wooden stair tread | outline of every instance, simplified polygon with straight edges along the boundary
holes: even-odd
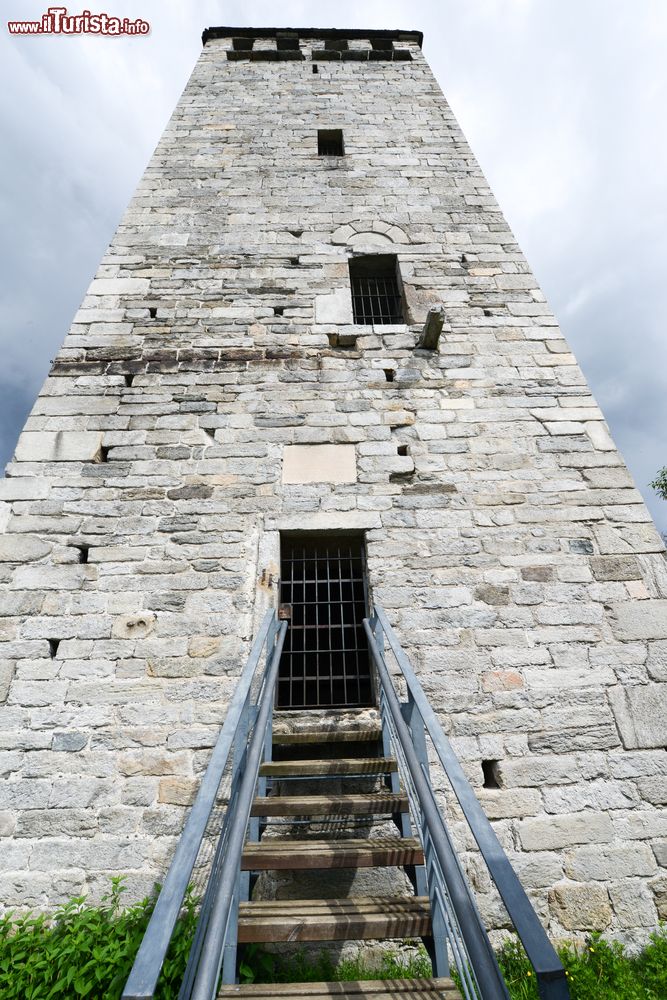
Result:
[[[242,857],[241,869],[254,871],[286,869],[380,867],[424,864],[424,859],[420,842],[415,838],[391,838],[324,840],[298,840],[266,838],[260,842],[246,843]]]
[[[355,897],[344,899],[322,900],[282,900],[241,903],[239,913],[238,940],[243,943],[272,942],[293,942],[400,938],[424,936],[430,933],[430,903],[428,897]]]
[[[383,774],[397,771],[397,761],[393,758],[378,758],[354,758],[276,761],[266,762],[261,765],[259,772],[260,776],[273,777],[297,777],[353,774],[354,775],[366,775]]]
[[[301,1000],[304,996],[312,999],[334,997],[339,999],[361,1000],[365,997],[372,996],[374,1000],[440,1000],[461,1000],[461,995],[451,978],[368,980],[364,981],[230,985],[222,987],[218,995],[219,998],[245,997],[249,1000],[273,1000],[277,996],[290,1000]]]
[[[379,728],[372,728],[363,730],[346,730],[330,729],[305,732],[283,733],[273,733],[273,744],[283,746],[348,742],[372,742],[380,739],[383,731]]]
[[[359,814],[372,814],[376,815],[403,812],[408,811],[408,800],[406,795],[391,793],[370,793],[365,795],[359,794],[286,796],[271,796],[254,799],[251,816],[339,816]]]

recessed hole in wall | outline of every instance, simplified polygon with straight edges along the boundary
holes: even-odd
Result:
[[[278,36],[276,40],[276,49],[279,51],[299,51],[299,42],[298,35],[294,34],[295,35],[288,35]]]
[[[397,454],[404,457],[409,455],[409,448],[407,444],[397,445]]]
[[[284,314],[284,306],[274,306],[273,309],[274,315],[279,316],[283,316]]]
[[[292,266],[299,266],[300,260],[299,262],[299,257],[293,257],[289,258],[289,264]]]
[[[101,446],[100,449],[100,462],[105,464],[108,460],[109,447]]]
[[[314,73],[318,73],[319,71],[318,65],[314,63],[313,62],[312,68],[312,72]]]
[[[124,376],[125,386],[130,388],[133,384],[134,376],[133,374],[125,374]]]
[[[488,309],[484,309],[483,311],[485,316],[489,317],[493,315],[492,310]]]
[[[483,785],[486,788],[500,788],[501,786],[498,770],[498,760],[482,760],[482,768],[484,780]]]
[[[78,563],[88,563],[89,552],[90,546],[82,544],[72,546],[78,550]]]
[[[151,319],[155,319],[157,315],[157,307],[149,307],[149,314]]]
[[[343,133],[341,129],[319,129],[317,133],[318,145],[318,155],[323,156],[344,156],[344,150]]]
[[[48,639],[50,655],[52,659],[56,657],[60,641],[59,639]]]
[[[210,438],[214,440],[215,438],[215,429],[206,427],[201,428]]]
[[[327,334],[327,335],[329,341],[329,345],[331,348],[347,350],[352,350],[356,349],[357,343],[356,335],[333,333]]]
[[[296,238],[300,238],[303,234],[304,230],[298,229],[294,229],[296,230],[289,230],[290,235],[294,236]]]
[[[395,382],[396,369],[388,368],[384,370],[385,378],[387,382]]]

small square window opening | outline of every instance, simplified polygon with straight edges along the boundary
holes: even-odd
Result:
[[[337,129],[331,130],[318,130],[318,156],[344,156],[343,134],[341,129]]]
[[[251,37],[235,37],[232,39],[233,51],[251,51],[253,48],[255,39]]]
[[[397,259],[395,255],[367,255],[350,258],[349,265],[353,311],[353,320],[355,324],[401,324],[405,321]]]
[[[298,35],[294,35],[278,35],[276,41],[276,47],[278,51],[299,51],[299,40]]]
[[[339,51],[337,52],[347,51],[349,47],[347,39],[326,39],[324,42],[324,48],[328,51]]]
[[[393,49],[393,41],[388,38],[375,37],[370,39],[372,49],[376,51],[387,51],[391,52]]]

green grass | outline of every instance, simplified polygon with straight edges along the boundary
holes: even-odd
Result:
[[[240,968],[240,983],[347,981],[404,978],[432,977],[431,962],[423,946],[416,947],[413,953],[407,955],[396,950],[385,950],[379,961],[370,962],[359,956],[334,963],[328,953],[323,950],[316,958],[301,951],[289,957],[285,957],[256,945],[250,945],[245,948]]]
[[[571,1000],[667,1000],[667,929],[662,926],[651,937],[649,944],[638,956],[629,955],[620,943],[603,941],[599,935],[592,935],[581,949],[568,944],[558,950],[565,969],[570,989]],[[513,1000],[538,1000],[538,992],[534,974],[521,946],[515,939],[506,943],[498,953],[498,960]]]

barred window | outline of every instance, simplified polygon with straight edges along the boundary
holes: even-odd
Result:
[[[405,322],[397,259],[395,255],[369,255],[350,258],[349,264],[354,324],[399,324]]]

